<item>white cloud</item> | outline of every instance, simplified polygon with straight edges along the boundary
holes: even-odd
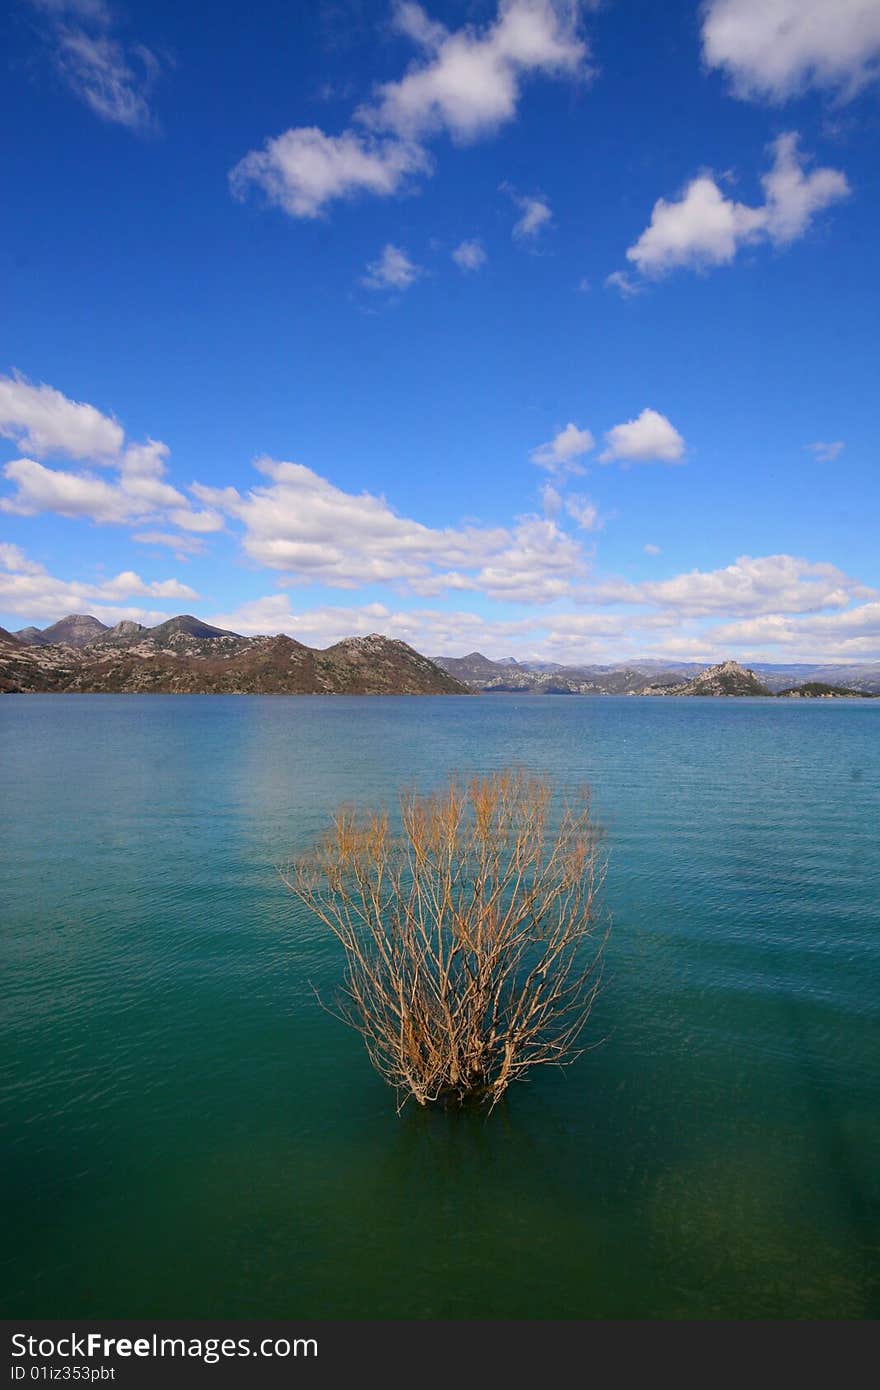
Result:
[[[91,405],[72,401],[48,385],[34,385],[18,374],[0,377],[0,435],[15,440],[19,448],[40,456],[58,453],[77,459],[96,459],[111,458],[118,454],[122,446],[124,435],[122,428],[115,420],[104,415]]]
[[[50,468],[30,458],[20,458],[5,464],[3,473],[16,487],[12,496],[0,498],[0,511],[27,516],[48,512],[71,518],[88,519],[98,524],[122,524],[162,517],[183,529],[201,532],[221,530],[224,523],[219,513],[211,509],[195,511],[185,495],[159,477],[127,471],[123,463],[116,481],[108,481],[92,473]]]
[[[430,655],[469,651],[482,646],[496,651],[532,630],[532,620],[494,621],[467,611],[444,611],[432,609],[394,610],[380,603],[343,607],[330,606],[301,610],[293,609],[288,593],[277,593],[246,603],[226,612],[210,615],[211,623],[248,635],[285,633],[309,646],[326,647],[347,637],[377,632],[408,643],[420,651]]]
[[[150,104],[150,96],[160,71],[160,64],[154,53],[142,44],[124,45],[112,37],[113,15],[110,7],[99,0],[31,0],[32,5],[47,16],[48,26],[46,36],[56,69],[70,90],[100,118],[139,133],[147,133],[156,127]]]
[[[86,518],[100,524],[121,524],[161,519],[183,530],[203,533],[223,529],[223,517],[215,511],[194,509],[188,497],[166,481],[168,446],[157,440],[125,444],[124,432],[119,423],[88,404],[72,401],[48,385],[35,386],[20,376],[0,377],[0,434],[39,454],[61,454],[115,471],[115,477],[99,476],[88,470],[75,472],[47,466],[31,457],[16,458],[2,466],[3,475],[16,486],[13,494],[0,498],[0,511],[26,516],[49,512],[72,518]]]
[[[198,599],[199,595],[197,591],[175,579],[170,579],[161,581],[145,582],[134,571],[125,571],[96,587],[96,595],[108,598],[121,598],[133,596],[146,596],[171,599]]]
[[[43,566],[28,559],[20,547],[9,543],[0,543],[0,565],[7,570],[24,575],[43,574]]]
[[[368,265],[367,272],[362,281],[364,286],[374,290],[405,289],[412,285],[422,272],[422,268],[412,262],[404,250],[388,242],[379,257]]]
[[[563,532],[551,518],[523,518],[514,528],[509,544],[492,557],[476,574],[473,587],[495,600],[528,603],[549,603],[570,593],[573,578],[583,573],[585,565],[579,544]]]
[[[463,240],[451,253],[453,261],[464,271],[474,271],[481,268],[487,262],[487,255],[479,239]]]
[[[584,470],[577,460],[595,447],[595,439],[589,429],[581,429],[570,421],[552,440],[535,448],[530,455],[531,461],[553,473],[582,473]]]
[[[637,584],[609,581],[584,594],[592,602],[658,606],[685,617],[817,612],[829,608],[845,608],[855,600],[872,597],[875,592],[829,563],[812,563],[802,558],[782,554],[764,557],[741,556],[732,565],[713,571],[691,571],[666,580]]]
[[[845,446],[844,441],[837,441],[829,442],[817,441],[805,447],[813,452],[818,461],[824,463],[836,461]]]
[[[804,174],[805,157],[799,153],[797,133],[790,132],[779,136],[773,144],[774,166],[760,179],[766,195],[764,210],[767,234],[776,245],[784,245],[804,235],[816,213],[849,195],[851,190],[843,172],[828,168],[819,168]]]
[[[208,505],[240,521],[244,526],[243,549],[254,562],[292,576],[296,582],[318,582],[339,588],[355,588],[362,584],[389,583],[426,596],[451,590],[469,590],[527,602],[544,602],[567,591],[584,566],[580,547],[551,520],[523,517],[512,528],[468,526],[436,529],[396,514],[384,499],[367,493],[349,495],[303,465],[261,458],[255,466],[270,481],[242,496],[233,488],[217,489],[194,484],[193,493]]]
[[[588,497],[577,494],[569,494],[565,500],[565,507],[568,514],[576,523],[580,529],[590,532],[601,530],[604,524],[604,519],[600,516],[597,506]]]
[[[641,288],[633,278],[624,271],[619,270],[611,273],[606,277],[604,283],[606,288],[617,289],[623,298],[632,298],[641,292]]]
[[[552,518],[558,516],[562,508],[563,499],[561,493],[551,482],[547,481],[542,486],[540,490],[541,501],[546,515]]]
[[[140,499],[135,500],[117,484],[109,483],[93,475],[48,468],[33,459],[21,458],[4,465],[4,475],[17,486],[13,497],[0,499],[1,510],[20,515],[34,515],[44,512],[51,512],[62,516],[88,518],[100,523],[121,523],[134,519],[149,510]]]
[[[830,90],[847,100],[877,76],[880,59],[880,6],[876,0],[709,0],[704,12],[702,33],[704,58],[708,66],[724,70],[732,80],[734,92],[741,97],[779,102],[798,95],[810,87]]]
[[[760,211],[735,202],[725,196],[712,178],[705,175],[692,180],[680,200],[669,202],[661,197],[654,205],[650,225],[625,255],[644,274],[660,274],[676,266],[700,266],[730,264],[741,244],[758,236],[763,228],[763,218]]]
[[[133,533],[131,539],[138,543],[165,547],[173,551],[177,559],[185,560],[193,556],[204,553],[206,547],[203,540],[194,536],[185,536],[171,532],[153,531]]]
[[[498,621],[473,612],[429,609],[396,610],[379,603],[342,607],[327,606],[295,610],[287,593],[276,593],[208,617],[216,625],[248,634],[285,632],[308,645],[324,647],[349,636],[378,632],[406,642],[428,655],[462,655],[476,649],[495,659],[512,651],[521,657],[576,663],[618,661],[630,654],[650,655],[671,661],[714,662],[733,655],[748,661],[748,652],[783,647],[785,660],[867,659],[880,657],[880,603],[866,603],[842,613],[795,619],[774,615],[697,630],[681,625],[675,614],[643,614],[631,619],[608,613],[536,611],[524,618]]]
[[[400,80],[380,85],[374,101],[356,113],[363,124],[415,140],[444,131],[463,143],[493,132],[514,118],[523,77],[533,72],[553,76],[583,72],[588,49],[576,32],[577,6],[558,0],[501,0],[495,21],[480,32],[469,27],[450,33],[440,24],[432,24],[418,5],[407,4],[397,11],[404,21],[400,27],[421,45],[424,56]]]
[[[0,549],[0,561],[7,573],[0,573],[0,612],[22,616],[29,621],[52,622],[71,612],[90,611],[102,621],[112,624],[126,618],[146,622],[161,622],[169,615],[165,612],[118,606],[119,601],[133,597],[197,600],[199,596],[195,590],[175,579],[146,582],[134,571],[125,571],[108,580],[97,583],[62,580],[50,574],[40,565],[28,560],[17,547],[2,545]]]
[[[772,143],[773,165],[760,179],[766,196],[763,205],[752,207],[727,197],[708,173],[691,181],[678,201],[657,200],[653,209],[650,224],[625,255],[644,276],[659,276],[677,267],[702,268],[730,264],[742,246],[766,240],[781,247],[804,235],[816,213],[847,196],[850,188],[843,173],[826,167],[804,173],[805,160],[798,150],[798,136],[791,132],[780,136]]]
[[[167,516],[168,521],[186,531],[200,533],[213,533],[223,529],[223,520],[219,513],[212,509],[194,510],[187,500],[185,505],[169,509]]]
[[[599,457],[600,462],[646,462],[659,461],[672,464],[680,462],[685,452],[685,443],[682,437],[666,417],[653,409],[645,408],[637,418],[615,426],[605,434],[606,448]]]
[[[295,218],[313,218],[320,215],[329,202],[366,192],[378,196],[389,196],[398,192],[409,176],[430,171],[430,159],[419,145],[394,139],[381,139],[351,131],[331,137],[314,126],[288,130],[278,137],[268,139],[262,150],[249,152],[230,172],[230,185],[234,196],[244,200],[253,185],[258,187],[270,202]]]
[[[454,32],[430,20],[420,6],[411,3],[396,6],[396,27],[420,47],[421,54],[400,80],[379,85],[373,99],[355,112],[356,127],[332,136],[315,127],[292,128],[246,155],[230,173],[232,192],[241,198],[257,186],[271,202],[295,218],[317,217],[332,201],[362,193],[386,196],[399,192],[413,175],[430,173],[431,162],[422,141],[445,132],[460,143],[486,136],[515,117],[523,79],[532,73],[554,77],[586,74],[587,46],[577,33],[578,6],[566,0],[501,0],[495,20],[480,30],[467,26]]]
[[[246,634],[271,634],[283,632],[308,645],[324,647],[350,636],[376,632],[408,643],[426,655],[459,655],[478,649],[491,656],[516,648],[524,655],[572,655],[572,647],[580,658],[594,637],[618,637],[625,631],[620,619],[604,614],[555,614],[511,620],[495,620],[470,611],[429,609],[396,610],[379,603],[347,607],[326,606],[301,610],[292,607],[288,593],[268,595],[225,612],[210,615],[210,623]]]
[[[724,624],[711,632],[712,640],[722,644],[748,644],[753,648],[779,646],[788,648],[795,647],[800,655],[809,654],[809,659],[815,659],[815,652],[821,652],[830,657],[857,659],[861,657],[880,657],[880,602],[868,602],[838,613],[795,618],[779,613],[767,614],[748,621]],[[793,659],[791,653],[785,652],[786,657]]]
[[[515,240],[522,243],[534,243],[542,230],[552,222],[552,213],[548,202],[542,198],[519,195],[512,192],[511,196],[521,211],[521,215],[514,225],[512,235]]]
[[[57,33],[55,58],[59,70],[73,92],[100,118],[139,132],[149,131],[154,125],[148,97],[159,73],[159,62],[150,50],[139,44],[127,50],[119,42],[103,35],[89,35],[81,29],[63,27]]]
[[[660,547],[652,543],[646,543],[643,548],[644,553],[652,557],[660,555],[662,552]]]

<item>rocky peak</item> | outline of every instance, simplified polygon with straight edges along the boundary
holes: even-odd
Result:
[[[689,681],[661,687],[656,685],[650,686],[643,692],[647,694],[689,696],[767,696],[772,693],[759,679],[753,670],[740,666],[735,660],[728,660],[708,668]]]

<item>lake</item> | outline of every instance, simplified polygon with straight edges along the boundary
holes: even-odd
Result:
[[[6,1231],[1,1300],[7,1317],[561,1318],[880,1317],[880,702],[524,697],[465,698],[25,696],[0,700],[0,964],[3,982],[2,1116]],[[605,981],[587,1036],[596,1045],[566,1071],[537,1070],[490,1115],[395,1109],[394,1095],[371,1069],[360,1041],[317,1003],[342,975],[339,946],[283,889],[276,866],[319,834],[337,803],[393,804],[402,786],[436,787],[451,771],[485,771],[514,763],[569,784],[589,781],[609,852],[604,904],[613,919]]]

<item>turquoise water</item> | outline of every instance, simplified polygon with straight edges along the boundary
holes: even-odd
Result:
[[[3,984],[2,1118],[6,1230],[1,1302],[8,1316],[439,1317],[877,1317],[880,1210],[880,703],[498,697],[426,699],[27,696],[0,700],[0,961]],[[392,802],[400,785],[436,786],[451,769],[487,770],[513,763],[590,784],[611,852],[605,899],[613,920],[605,988],[592,1019],[593,1048],[568,1072],[537,1073],[490,1116],[394,1110],[393,1096],[371,1070],[359,1041],[318,1006],[312,986],[328,990],[341,973],[337,948],[282,889],[274,866],[316,834],[337,802]]]

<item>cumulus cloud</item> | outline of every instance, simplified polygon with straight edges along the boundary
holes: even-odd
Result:
[[[650,408],[644,408],[637,418],[613,427],[605,434],[606,447],[599,457],[601,464],[616,461],[627,463],[645,463],[657,461],[674,464],[682,460],[685,450],[684,439],[665,416]]]
[[[557,0],[501,0],[495,20],[481,31],[468,26],[454,32],[428,20],[420,6],[409,4],[398,7],[399,28],[422,47],[423,55],[400,80],[380,85],[374,101],[358,110],[358,118],[369,127],[392,131],[397,135],[416,139],[443,132],[464,143],[491,133],[514,118],[523,79],[532,72],[553,76],[583,72],[588,49],[576,32],[577,7]]]
[[[88,404],[72,401],[48,385],[35,386],[20,376],[0,377],[0,434],[37,454],[59,454],[100,467],[106,473],[101,477],[89,468],[77,471],[50,467],[27,455],[4,464],[1,472],[14,486],[14,493],[0,498],[0,511],[21,515],[34,515],[45,512],[107,524],[122,524],[160,517],[183,530],[206,532],[222,529],[223,519],[217,512],[195,509],[187,496],[166,481],[168,446],[157,440],[125,444],[125,434],[119,423]],[[115,470],[115,478],[105,476],[108,469]]]
[[[296,582],[320,582],[336,588],[354,588],[367,583],[388,583],[425,595],[465,589],[528,602],[543,602],[566,591],[584,566],[580,547],[550,519],[523,517],[512,528],[471,526],[435,528],[396,514],[383,497],[345,492],[303,465],[263,458],[255,465],[268,482],[242,495],[234,488],[217,489],[194,484],[193,493],[208,506],[242,523],[244,552],[256,563],[292,576]]]
[[[577,460],[595,447],[595,440],[590,430],[580,428],[570,421],[552,440],[535,448],[530,456],[532,462],[552,473],[581,473],[585,470]]]
[[[216,531],[222,528],[222,518],[214,510],[195,511],[183,493],[159,477],[127,472],[123,465],[116,480],[111,482],[92,473],[50,468],[30,458],[20,458],[5,464],[3,474],[16,488],[12,496],[0,498],[0,510],[13,514],[28,516],[48,512],[71,518],[89,519],[97,524],[124,524],[162,515],[184,529]]]
[[[816,615],[803,618],[793,617],[780,613],[767,614],[751,620],[724,624],[712,630],[711,637],[717,644],[748,644],[753,648],[778,646],[797,649],[798,654],[822,652],[830,657],[857,659],[861,657],[880,657],[880,602],[867,602],[838,613]]]
[[[721,570],[680,575],[659,584],[605,586],[605,590],[581,591],[578,609],[534,606],[528,614],[501,621],[472,612],[419,609],[404,611],[379,603],[295,610],[287,593],[277,593],[210,618],[218,625],[246,632],[284,632],[319,647],[349,635],[377,631],[406,641],[427,654],[460,655],[477,649],[492,657],[515,651],[520,657],[577,663],[623,659],[629,654],[706,663],[765,649],[784,648],[786,659],[810,660],[880,656],[880,604],[875,593],[832,566],[783,555],[754,558],[746,556]],[[542,547],[541,531],[532,528],[521,549]],[[639,605],[639,612],[607,611],[610,603]]]
[[[487,255],[479,239],[463,240],[451,253],[453,261],[464,271],[474,271],[479,269],[487,262]]]
[[[141,43],[125,45],[111,35],[114,19],[110,6],[98,0],[31,0],[33,7],[42,12],[47,24],[45,36],[57,71],[72,93],[102,119],[142,134],[153,130],[156,124],[150,105],[151,94],[160,72],[160,64],[155,54]]]
[[[14,440],[20,449],[42,456],[57,453],[76,459],[110,459],[119,453],[124,439],[123,429],[115,420],[103,414],[92,405],[73,401],[48,385],[34,385],[19,374],[0,376],[0,435]]]
[[[394,195],[411,175],[428,172],[432,166],[427,152],[418,145],[394,139],[382,139],[349,130],[338,136],[327,135],[315,126],[288,130],[279,136],[267,140],[263,149],[250,152],[230,172],[230,184],[234,197],[245,199],[253,186],[258,188],[269,202],[293,217],[304,219],[318,217],[330,202],[364,193],[380,196]]]
[[[855,600],[873,597],[875,591],[848,576],[833,564],[810,562],[802,558],[782,554],[764,557],[741,556],[732,565],[713,571],[694,570],[666,580],[635,584],[609,581],[587,592],[584,596],[594,603],[653,605],[686,617],[818,612],[830,608],[845,608]]]
[[[5,572],[0,572],[0,611],[21,616],[32,622],[55,621],[66,613],[88,610],[101,620],[112,624],[126,618],[144,622],[162,622],[168,613],[129,607],[119,608],[119,601],[134,597],[197,600],[200,596],[195,590],[175,579],[148,582],[132,571],[125,571],[99,584],[62,580],[48,573],[43,566],[27,559],[17,546],[0,545],[0,564]]]
[[[698,269],[730,264],[743,246],[768,241],[780,248],[804,235],[818,212],[849,195],[850,189],[844,173],[830,168],[820,168],[805,173],[805,158],[798,149],[798,135],[791,132],[779,136],[772,144],[773,163],[761,179],[766,201],[753,207],[727,197],[709,173],[693,179],[679,199],[671,201],[661,198],[654,204],[650,224],[625,256],[644,276],[659,276],[679,267]]]
[[[845,101],[877,77],[880,66],[880,7],[875,0],[709,0],[704,12],[702,32],[704,58],[708,66],[723,70],[731,79],[736,96],[780,102],[798,95],[810,87],[832,91]]]
[[[645,554],[654,557],[660,555],[662,552],[660,547],[652,543],[646,543],[643,548]]]
[[[4,569],[24,575],[40,574],[44,572],[42,565],[30,560],[18,546],[10,543],[0,543],[0,564]]]
[[[362,284],[371,290],[403,290],[412,285],[422,272],[422,268],[412,262],[406,252],[401,248],[388,242],[379,257],[368,265]]]
[[[813,453],[818,461],[824,463],[836,461],[845,446],[844,441],[825,442],[821,440],[806,446]]]
[[[94,475],[49,468],[32,459],[20,458],[4,465],[4,476],[17,486],[14,496],[0,499],[0,510],[19,515],[32,515],[49,512],[68,517],[85,517],[100,523],[121,523],[135,518],[145,511],[142,500],[136,501],[118,485],[109,483]]]
[[[573,578],[584,573],[584,560],[579,544],[563,532],[552,518],[524,518],[515,526],[510,541],[476,572],[474,587],[494,600],[527,603],[549,603],[571,592]]]
[[[587,46],[577,31],[578,6],[563,0],[500,0],[495,20],[480,29],[467,25],[453,32],[431,19],[419,5],[406,2],[395,7],[396,28],[419,47],[419,55],[400,79],[379,85],[372,98],[355,112],[355,126],[332,136],[315,127],[292,128],[246,155],[230,173],[233,194],[243,198],[254,186],[292,217],[317,217],[332,201],[362,193],[388,196],[401,190],[413,175],[431,172],[431,162],[423,142],[444,133],[461,144],[485,137],[515,117],[524,79],[535,73],[550,77],[586,75]]]

